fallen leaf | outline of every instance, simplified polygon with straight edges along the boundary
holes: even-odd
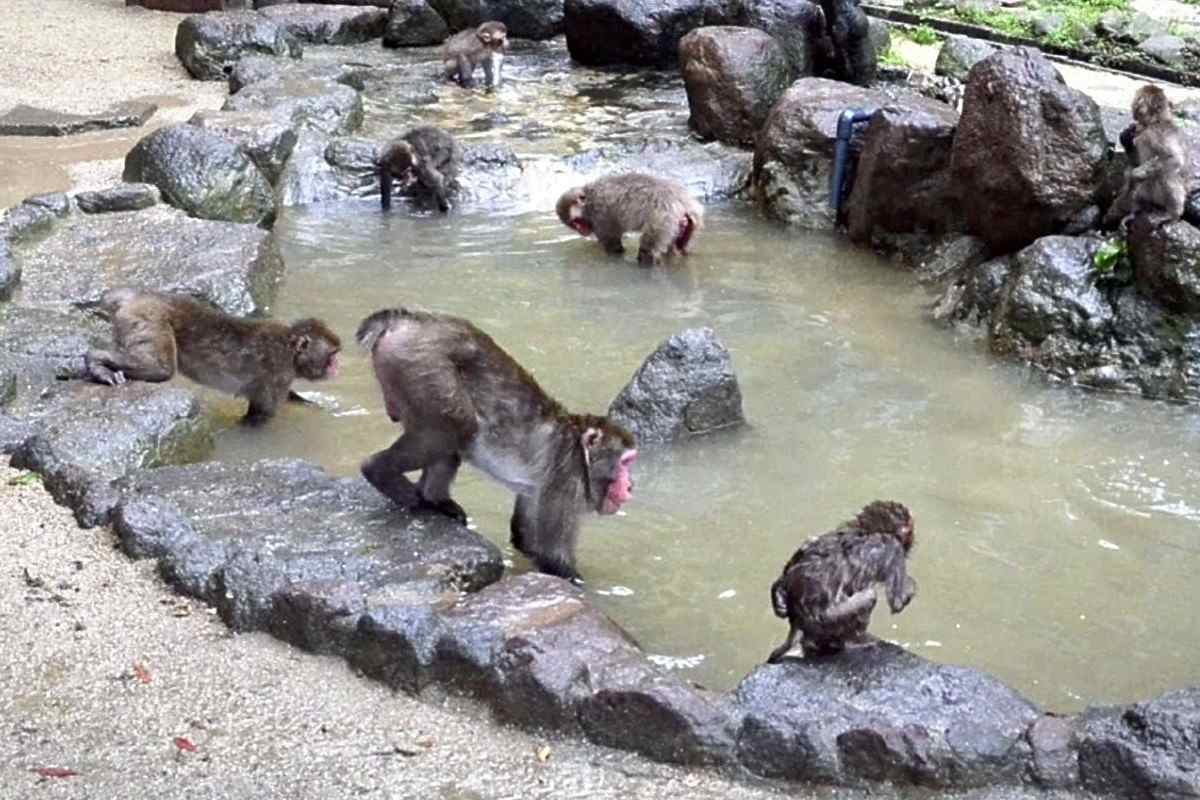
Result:
[[[197,748],[191,741],[183,737],[174,737],[173,742],[179,750],[189,752],[196,752]]]
[[[543,745],[537,752],[536,755],[539,761],[544,762],[550,758],[551,754],[551,747]]]
[[[133,669],[134,674],[137,679],[144,684],[149,684],[152,679],[150,674],[144,666],[138,662],[134,662]]]
[[[40,776],[46,778],[65,778],[75,776],[79,774],[69,768],[49,767],[44,767],[33,770]]]

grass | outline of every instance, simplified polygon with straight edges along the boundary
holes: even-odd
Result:
[[[1041,0],[1027,5],[1029,13],[1020,15],[1005,9],[986,11],[967,9],[957,11],[956,16],[965,22],[988,27],[1005,34],[1033,39],[1060,46],[1078,47],[1084,44],[1086,34],[1092,31],[1101,16],[1110,11],[1129,11],[1129,0]],[[1051,14],[1062,17],[1064,23],[1048,35],[1038,35],[1032,27],[1032,18]]]
[[[921,45],[931,45],[940,41],[941,37],[933,28],[927,25],[921,25],[899,32],[903,37]]]
[[[926,24],[912,27],[905,27],[895,26],[890,29],[891,37],[888,50],[878,56],[881,64],[894,67],[913,67],[904,57],[897,45],[900,40],[909,41],[926,46],[935,44],[941,41],[942,35]]]

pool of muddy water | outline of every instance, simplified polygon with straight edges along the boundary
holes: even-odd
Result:
[[[635,469],[636,495],[621,516],[585,519],[579,557],[590,595],[662,663],[711,688],[729,688],[782,640],[787,624],[771,615],[767,589],[794,548],[877,498],[901,499],[915,511],[918,539],[909,567],[921,586],[914,603],[898,617],[877,608],[871,630],[935,660],[983,667],[1053,709],[1135,699],[1196,681],[1200,618],[1194,612],[1200,554],[1199,425],[1194,410],[1055,387],[1019,367],[996,363],[974,340],[933,327],[923,311],[930,299],[909,275],[833,237],[786,231],[737,206],[712,207],[692,258],[662,268],[640,269],[632,258],[610,259],[543,212],[494,217],[457,212],[447,218],[378,211],[375,199],[287,212],[277,227],[289,269],[274,314],[325,316],[348,341],[362,316],[385,305],[412,304],[466,316],[488,331],[572,410],[602,411],[660,340],[688,326],[711,325],[731,350],[744,395],[749,426],[666,448],[644,448]],[[322,393],[332,410],[290,405],[263,430],[229,429],[220,436],[218,457],[234,461],[289,455],[315,460],[335,474],[354,475],[362,458],[395,438],[365,357],[350,346],[336,382],[299,387]],[[503,547],[517,572],[530,567],[506,542],[512,495],[466,466],[455,491],[479,531]]]

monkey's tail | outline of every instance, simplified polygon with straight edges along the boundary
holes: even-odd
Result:
[[[397,308],[391,308],[378,311],[365,318],[360,324],[355,335],[356,341],[369,352],[373,351],[377,341],[405,316],[405,310]]]

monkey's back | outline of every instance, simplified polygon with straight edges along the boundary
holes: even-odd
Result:
[[[589,207],[607,209],[616,216],[622,229],[628,231],[639,231],[648,219],[660,219],[674,221],[685,215],[692,217],[698,228],[703,222],[703,209],[682,184],[676,181],[644,173],[634,172],[605,176],[594,181],[584,187]]]
[[[843,527],[812,539],[801,546],[785,566],[781,578],[786,594],[789,617],[795,617],[806,625],[821,625],[820,616],[825,609],[878,582],[884,580],[895,560],[904,558],[903,547],[894,535],[862,532],[850,526]]]

